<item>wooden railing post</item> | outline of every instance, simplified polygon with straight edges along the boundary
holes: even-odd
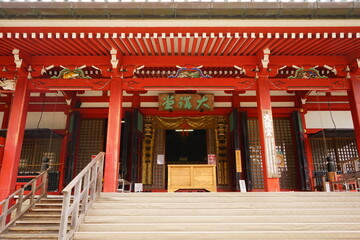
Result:
[[[33,204],[35,200],[36,189],[37,181],[35,180],[31,185],[31,193],[30,204]]]
[[[59,232],[59,240],[64,240],[66,239],[68,220],[69,218],[68,207],[70,204],[70,200],[71,194],[68,192],[63,192],[63,201],[61,217]]]
[[[72,217],[72,223],[71,225],[74,229],[77,224],[79,213],[80,200],[81,200],[80,196],[82,181],[83,177],[82,179],[81,177],[79,182],[75,187],[74,193],[74,197],[73,201],[74,207],[71,215]]]
[[[84,181],[84,190],[83,188],[84,194],[83,200],[82,203],[83,201],[81,212],[84,213],[85,213],[88,207],[88,203],[89,199],[88,200],[89,194],[89,185],[91,170],[89,171],[85,174]]]
[[[42,190],[42,194],[45,194],[46,195],[48,187],[48,171],[45,171],[45,172],[42,178],[42,185],[43,183]]]
[[[18,204],[17,202],[18,206],[16,214],[16,216],[19,216],[21,213],[21,208],[23,207],[21,207],[23,203],[23,199],[24,191],[26,189],[22,188],[19,195],[18,200]]]
[[[91,174],[91,183],[97,183],[97,177],[98,179],[97,172],[97,168],[98,168],[96,164],[92,169]],[[90,189],[90,197],[91,201],[95,200],[96,194],[96,186],[93,186],[93,184],[91,184]]]
[[[6,199],[4,204],[2,206],[2,217],[0,225],[0,229],[4,229],[6,224],[7,218],[7,213],[9,206],[9,199],[10,198]]]

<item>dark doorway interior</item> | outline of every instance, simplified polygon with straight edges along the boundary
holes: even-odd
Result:
[[[207,164],[206,136],[206,130],[196,130],[187,132],[171,130],[166,130],[166,154],[165,158],[167,164]]]

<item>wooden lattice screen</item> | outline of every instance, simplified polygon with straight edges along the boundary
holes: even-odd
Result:
[[[292,190],[296,189],[296,176],[297,178],[296,169],[295,159],[294,146],[293,135],[291,129],[291,124],[290,119],[282,118],[275,118],[273,122],[274,126],[274,130],[276,150],[278,154],[281,154],[284,158],[284,165],[279,167],[280,179],[280,188],[283,189],[292,189]]]
[[[157,156],[160,155],[164,155],[165,153],[165,130],[163,129],[156,129],[155,132],[155,146],[153,158],[153,184],[148,186],[155,189],[165,189],[165,161],[164,164],[158,164],[157,160]]]
[[[62,139],[56,138],[48,139],[50,138],[32,138],[28,139],[24,139],[21,153],[19,169],[18,171],[23,173],[26,172],[39,172],[41,168],[42,160],[45,157],[49,158],[50,162],[48,163],[56,165],[50,166],[50,171],[58,171],[58,164],[60,159],[60,155],[61,145]]]
[[[311,147],[312,151],[312,158],[314,167],[315,175],[318,176],[325,176],[327,171],[327,162],[326,157],[329,155],[334,159],[336,163],[358,157],[357,147],[355,138],[344,138],[338,137],[340,138],[310,138]]]
[[[264,188],[263,180],[262,159],[261,149],[260,142],[260,137],[257,119],[248,118],[248,126],[249,140],[251,165],[252,172],[252,176],[253,188],[257,189],[261,189]]]
[[[100,152],[104,150],[105,119],[82,119],[80,123],[80,134],[78,144],[78,150],[76,166],[76,173],[79,173],[91,160],[91,155],[96,155]]]
[[[296,189],[296,169],[293,138],[291,128],[291,123],[290,119],[286,118],[273,118],[276,150],[283,155],[284,159],[284,166],[279,168],[279,173],[281,174],[280,181],[280,185],[281,189]],[[251,163],[252,171],[252,175],[253,187],[256,189],[263,189],[264,187],[263,181],[262,158],[261,151],[259,130],[258,125],[258,120],[254,118],[248,118],[248,125],[250,152]]]

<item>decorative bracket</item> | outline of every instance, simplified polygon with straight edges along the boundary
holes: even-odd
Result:
[[[234,65],[234,68],[240,71],[241,75],[242,73],[245,74],[246,74],[246,72],[245,68],[240,67],[236,65]]]
[[[269,61],[270,63],[269,57],[270,53],[270,49],[268,48],[264,49],[263,51],[264,55],[262,60],[261,58],[261,61],[263,68],[267,69],[268,67]]]
[[[20,59],[19,52],[20,54],[20,50],[18,49],[13,49],[12,53],[14,56],[14,62],[16,66],[16,68],[20,68],[22,64],[23,60],[24,59]]]
[[[190,68],[178,66],[175,67],[179,68],[179,69],[175,75],[169,75],[168,78],[210,78],[212,77],[208,75],[204,75],[201,69],[194,67]]]
[[[119,61],[117,58],[117,50],[113,48],[112,48],[110,52],[111,56],[111,61],[110,61],[112,65],[113,69],[117,68]]]
[[[16,87],[16,81],[14,80],[4,80],[0,81],[0,87],[1,87],[5,90],[9,90],[14,91]]]

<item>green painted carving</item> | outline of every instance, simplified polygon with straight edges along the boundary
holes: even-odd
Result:
[[[89,76],[85,76],[83,71],[81,69],[77,68],[73,70],[67,69],[69,68],[64,68],[64,69],[60,71],[58,76],[51,77],[51,79],[91,79],[91,77]]]
[[[313,68],[307,69],[305,70],[304,68],[301,68],[297,69],[294,76],[287,77],[290,79],[311,79],[324,78],[328,78],[328,77],[320,75],[319,71]]]

